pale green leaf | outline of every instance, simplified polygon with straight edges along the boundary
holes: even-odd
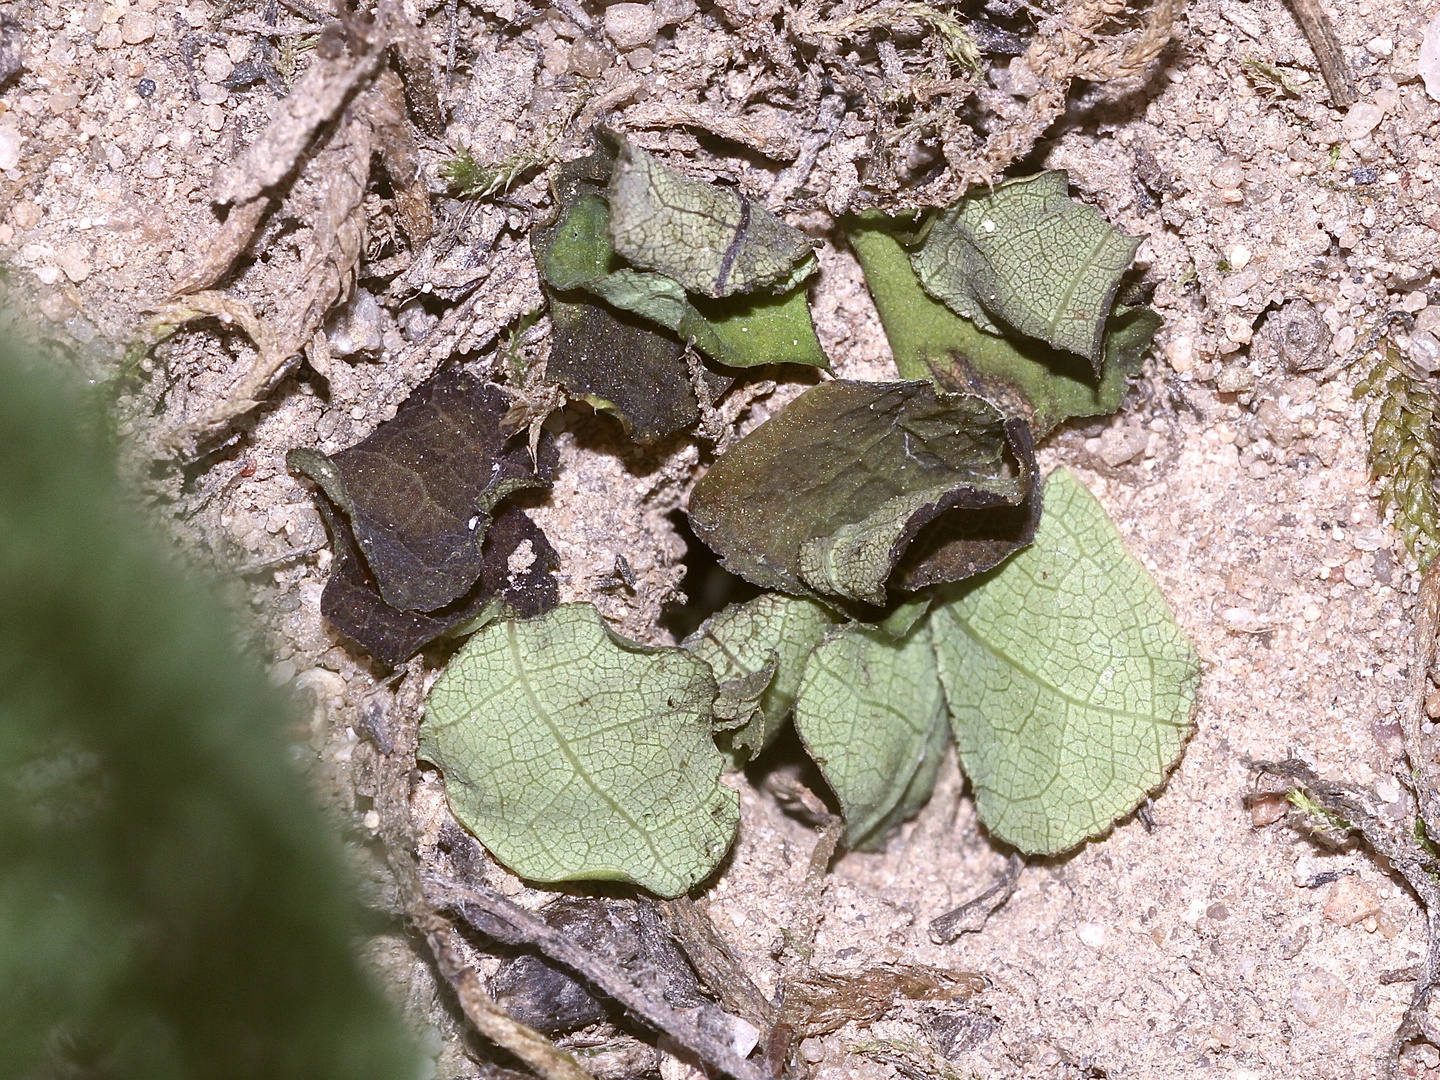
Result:
[[[1142,240],[1121,234],[1092,208],[1069,198],[1067,175],[1061,170],[1006,182],[960,200],[939,216],[912,261],[925,289],[985,331],[999,332],[1008,327],[1089,359],[1098,374],[1103,356],[1105,325],[1121,280]]]
[[[903,378],[933,378],[947,390],[976,392],[1005,402],[1018,394],[1031,410],[1037,439],[1068,417],[1099,415],[1115,411],[1124,395],[1127,375],[1134,374],[1160,320],[1150,310],[1117,308],[1107,324],[1103,370],[1098,380],[1088,360],[1029,338],[1011,339],[983,331],[925,292],[894,229],[902,223],[879,217],[864,217],[848,224],[846,237],[861,264]]]
[[[563,213],[543,263],[547,282],[553,288],[566,291],[583,288],[618,309],[629,312],[673,332],[683,341],[692,342],[701,353],[726,366],[745,367],[779,363],[797,363],[829,369],[828,361],[816,336],[804,287],[799,285],[780,295],[759,294],[716,300],[692,299],[679,282],[662,274],[621,265],[608,239],[609,211],[604,201],[594,194],[581,194]]]
[[[881,842],[889,829],[916,813],[930,795],[949,735],[946,710],[927,624],[923,624],[899,641],[858,624],[847,625],[813,651],[806,666],[795,706],[795,723],[801,739],[839,800],[846,823],[846,842],[853,848]]]
[[[814,254],[807,237],[732,189],[687,178],[627,142],[620,149],[609,186],[610,232],[616,251],[639,269],[656,271],[678,281],[690,293],[717,298],[782,284],[787,287],[796,283],[795,268]]]
[[[811,600],[767,593],[741,604],[732,604],[709,618],[683,644],[711,666],[719,686],[715,713],[734,729],[722,733],[718,739],[740,766],[773,741],[791,710],[807,658],[836,620],[825,607]]]
[[[1098,502],[1067,469],[1051,474],[1044,491],[1044,512],[1034,543],[991,574],[956,590],[951,600],[935,608],[930,623],[962,765],[975,789],[979,815],[995,836],[1029,853],[1058,853],[1106,830],[1163,782],[1189,736],[1199,674],[1198,659],[1148,573],[1125,549],[1121,537]]]
[[[631,881],[665,897],[680,895],[709,874],[728,850],[738,821],[737,795],[717,782],[724,763],[711,738],[711,705],[717,688],[708,666],[683,648],[648,648],[613,635],[590,605],[562,605],[538,620],[498,622],[481,629],[455,657],[430,693],[421,733],[421,755],[442,769],[452,811],[499,860],[526,879],[549,882],[590,878]]]

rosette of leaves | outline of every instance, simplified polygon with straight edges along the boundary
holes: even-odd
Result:
[[[1119,406],[1128,376],[1135,373],[1161,320],[1147,308],[1115,303],[1140,239],[1122,235],[1093,209],[1068,197],[1066,173],[1058,170],[1007,182],[963,199],[922,224],[870,214],[847,224],[847,237],[862,266],[903,377],[935,379],[944,388],[987,393],[1026,412],[1038,438],[1069,417],[1108,414]]]
[[[715,614],[677,650],[650,649],[613,637],[591,610],[564,608],[532,623],[496,623],[474,638],[432,696],[426,752],[445,772],[456,811],[503,862],[534,879],[621,878],[669,895],[698,883],[719,864],[735,828],[716,763],[742,766],[772,742],[789,718],[840,804],[849,846],[875,847],[928,800],[951,739],[994,836],[1029,853],[1057,853],[1104,832],[1165,780],[1190,730],[1199,664],[1147,573],[1129,554],[1097,501],[1064,469],[1039,492],[1032,438],[1067,417],[1113,410],[1158,321],[1150,312],[1113,303],[1136,245],[1065,195],[1064,174],[1047,174],[962,201],[910,236],[896,222],[860,221],[850,230],[906,381],[819,383],[733,445],[696,484],[687,508],[692,528],[731,571],[771,592]],[[796,287],[809,257],[801,245],[730,194],[679,177],[632,147],[575,165],[556,187],[562,216],[535,246],[551,296],[561,373],[574,356],[564,304],[586,305],[629,333],[681,335],[714,358],[722,332],[705,306]]]
[[[638,440],[656,439],[696,422],[700,405],[683,354],[687,344],[718,365],[736,369],[783,362],[828,368],[810,318],[805,282],[817,265],[807,238],[733,190],[689,179],[623,141],[614,155],[607,148],[559,169],[553,190],[558,209],[556,223],[532,233],[532,244],[548,295],[554,331],[547,375],[596,407],[614,413]],[[729,378],[707,370],[705,377],[713,394],[729,386]]]
[[[343,633],[385,663],[399,664],[435,638],[504,614],[521,617],[537,616],[559,602],[553,572],[559,560],[540,529],[509,497],[523,490],[547,487],[555,458],[553,439],[544,436],[533,461],[522,441],[512,441],[503,421],[510,404],[505,392],[457,369],[446,369],[416,389],[391,419],[359,443],[330,457],[310,449],[293,449],[286,458],[290,468],[311,478],[325,495],[319,505],[335,546],[332,572],[321,598],[321,612]]]

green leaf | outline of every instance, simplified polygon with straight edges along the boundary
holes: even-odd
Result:
[[[1126,376],[1134,372],[1160,320],[1146,309],[1118,309],[1108,326],[1104,370],[1098,380],[1084,359],[1030,339],[1012,341],[981,330],[923,291],[902,242],[890,231],[902,223],[869,216],[849,223],[846,236],[862,267],[903,378],[935,378],[945,389],[979,393],[1003,401],[1022,399],[1032,413],[1036,438],[1069,417],[1103,415],[1118,408],[1126,388]]]
[[[611,213],[610,232],[616,251],[637,268],[659,272],[679,282],[690,293],[716,298],[781,284],[788,288],[796,283],[795,270],[809,260],[805,275],[814,271],[814,254],[807,238],[734,190],[686,178],[627,142],[620,147],[608,191]]]
[[[692,341],[698,350],[715,361],[735,368],[775,363],[799,363],[828,369],[828,362],[816,336],[803,285],[777,296],[761,294],[695,302],[678,282],[661,274],[623,266],[608,239],[609,211],[604,201],[595,194],[580,194],[563,214],[543,264],[547,283],[557,290],[585,289],[620,310],[627,311],[675,333],[683,341]]]
[[[394,1080],[419,1076],[425,1060],[355,943],[377,931],[375,917],[358,894],[354,857],[295,764],[296,701],[268,682],[252,649],[241,653],[232,582],[196,582],[157,531],[152,507],[140,513],[133,489],[118,480],[106,401],[56,360],[65,354],[7,332],[0,340],[0,736],[0,1074],[8,1078],[83,1076],[113,1080]]]
[[[683,648],[648,648],[614,635],[591,606],[563,605],[538,620],[494,623],[478,631],[452,661],[431,692],[421,732],[421,754],[443,770],[452,811],[498,859],[524,878],[547,882],[583,879],[628,880],[665,897],[680,895],[709,874],[728,850],[738,821],[738,797],[717,782],[724,763],[711,738],[711,705],[717,689],[708,666]]]
[[[349,519],[356,540],[384,602],[396,609],[431,612],[450,604],[471,590],[484,570],[483,538],[498,502],[517,490],[548,486],[556,455],[551,438],[543,441],[538,470],[523,442],[512,444],[501,422],[510,405],[503,391],[458,369],[446,368],[415,390],[393,417],[364,440],[330,457],[304,447],[287,454],[287,466],[310,477]]]
[[[928,626],[924,624],[898,640],[855,623],[847,625],[813,651],[806,666],[795,706],[795,725],[806,748],[838,798],[846,821],[846,842],[852,847],[874,846],[894,826],[916,813],[930,796],[949,735],[946,709]]]
[[[640,441],[654,441],[697,422],[700,408],[691,384],[682,342],[578,290],[578,285],[597,269],[609,267],[608,244],[599,255],[587,238],[594,235],[594,212],[607,212],[597,189],[563,169],[555,190],[564,207],[580,208],[579,214],[566,213],[554,227],[532,229],[531,242],[537,265],[543,269],[552,325],[551,350],[545,374],[576,396],[617,417],[631,436]],[[591,157],[574,164],[608,171],[608,164]],[[550,283],[551,272],[567,291],[561,291]],[[558,246],[562,254],[552,260]]]
[[[732,604],[708,619],[682,644],[710,665],[720,686],[716,704],[717,717],[724,710],[733,729],[721,733],[718,740],[740,766],[773,742],[791,710],[808,655],[835,623],[836,619],[825,607],[810,600],[767,593],[741,604]]]
[[[962,765],[974,786],[980,818],[996,836],[1028,853],[1058,853],[1105,831],[1164,781],[1190,732],[1199,675],[1199,660],[1145,569],[1125,550],[1121,537],[1098,502],[1067,469],[1051,474],[1044,491],[1045,512],[1033,545],[978,582],[962,587],[932,614],[931,627]]]
[[[942,213],[911,260],[925,289],[983,330],[999,333],[1006,327],[1089,359],[1099,375],[1104,351],[1104,329],[1122,278],[1142,240],[1121,234],[1092,208],[1068,197],[1068,176],[1060,170],[998,184],[986,192],[961,199]]]
[[[727,569],[765,588],[883,604],[892,572],[931,523],[950,513],[985,520],[982,512],[1022,504],[1033,487],[1033,462],[1023,421],[1007,419],[993,404],[977,396],[940,394],[930,382],[878,383],[832,381],[812,388],[725,453],[694,488],[689,507],[692,528],[721,558]],[[958,577],[986,569],[1029,537],[997,541],[978,526],[973,537],[955,539],[945,534],[944,565]]]

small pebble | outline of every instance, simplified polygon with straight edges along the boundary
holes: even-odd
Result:
[[[205,105],[217,105],[222,104],[229,98],[229,90],[212,82],[201,82],[198,89],[200,102]]]
[[[663,25],[677,25],[691,18],[698,10],[695,0],[656,0],[654,11],[659,22]]]
[[[0,127],[0,170],[10,170],[18,167],[22,137],[14,128]]]
[[[1212,184],[1217,188],[1224,190],[1238,189],[1243,179],[1243,164],[1238,157],[1228,156],[1223,158],[1213,166],[1210,175]]]
[[[659,20],[654,11],[645,4],[623,2],[610,5],[604,10],[604,30],[617,47],[623,51],[650,45],[655,41],[659,28]]]
[[[582,35],[575,42],[571,50],[570,62],[572,70],[578,75],[588,78],[599,77],[610,65],[610,58],[603,48],[587,37]]]
[[[1424,705],[1427,716],[1432,719],[1440,719],[1440,690],[1436,690],[1427,695]]]
[[[1389,57],[1394,52],[1394,44],[1392,39],[1380,35],[1365,44],[1366,51],[1379,58]]]
[[[56,263],[69,280],[77,284],[87,279],[91,272],[91,266],[87,256],[86,249],[76,245],[72,245],[60,251],[56,257]]]
[[[136,84],[136,93],[143,99],[147,99],[153,95],[156,89],[156,85],[154,81],[148,78],[143,78]]]
[[[1249,319],[1243,316],[1235,314],[1229,314],[1223,319],[1224,332],[1227,339],[1238,344],[1249,344],[1253,337],[1253,328]]]
[[[23,229],[28,229],[38,224],[42,216],[42,210],[31,200],[22,200],[14,205],[11,211],[11,217],[16,227]]]
[[[1252,799],[1250,807],[1251,823],[1253,828],[1263,828],[1283,818],[1288,810],[1288,801],[1282,793],[1268,793]]]
[[[1380,123],[1384,117],[1384,109],[1372,102],[1360,102],[1350,107],[1347,115],[1341,123],[1341,130],[1344,138],[1351,143],[1368,136]]]
[[[152,13],[141,11],[129,11],[120,21],[120,34],[124,43],[134,45],[143,43],[155,37],[156,19]]]
[[[1340,926],[1349,927],[1381,912],[1380,899],[1373,888],[1353,875],[1347,875],[1332,883],[1326,895],[1323,905],[1325,916]]]
[[[213,83],[218,84],[223,82],[235,71],[235,65],[226,52],[217,49],[213,49],[208,51],[201,65],[201,69],[206,79]]]
[[[1103,947],[1106,937],[1104,928],[1098,924],[1087,922],[1078,925],[1075,932],[1080,941],[1089,948],[1097,949]]]

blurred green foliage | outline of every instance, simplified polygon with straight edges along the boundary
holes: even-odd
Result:
[[[225,612],[213,595],[178,572],[124,505],[97,432],[103,425],[51,370],[22,362],[12,345],[0,341],[0,1077],[226,1078],[398,1078],[418,1075],[419,1058],[354,953],[359,914],[342,856],[288,757],[282,729],[291,707],[237,651]]]

